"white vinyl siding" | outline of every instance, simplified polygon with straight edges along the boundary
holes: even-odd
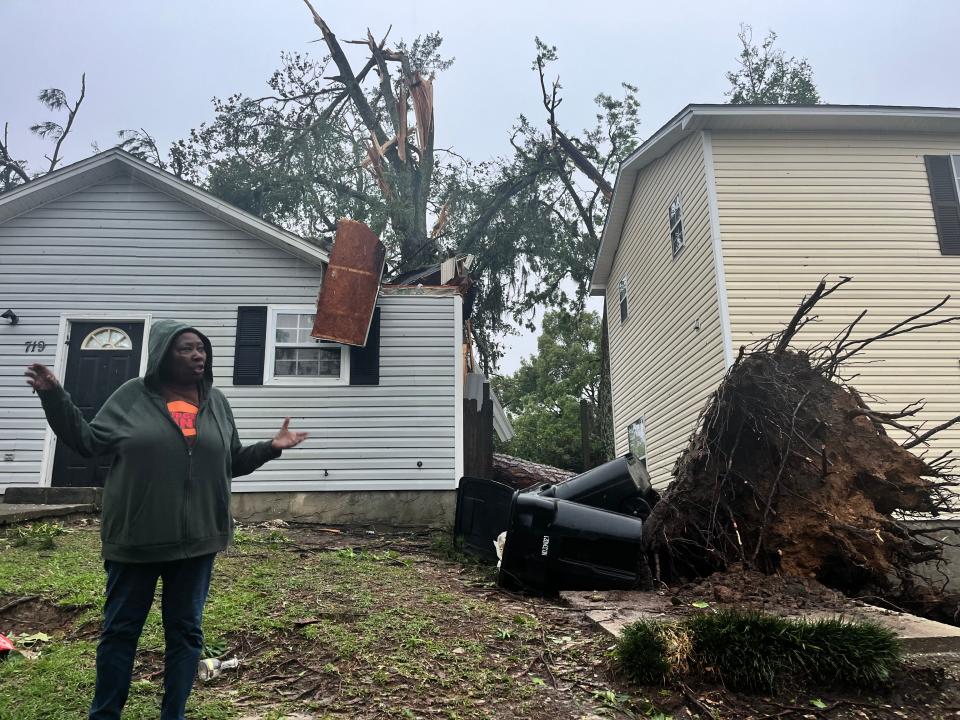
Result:
[[[856,335],[873,334],[942,300],[949,293],[954,299],[936,315],[942,317],[960,312],[960,257],[943,255],[939,246],[923,156],[960,153],[960,136],[888,134],[760,133],[741,134],[714,132],[713,141],[719,214],[734,348],[755,341],[782,327],[800,302],[822,277],[852,276],[853,281],[816,308],[820,321],[805,328],[799,339],[808,344],[828,341],[864,309],[869,310]],[[927,405],[920,417],[931,427],[960,413],[960,328],[950,324],[883,341],[870,347],[848,374],[859,374],[853,383],[878,408],[897,409],[922,398]],[[935,451],[960,451],[960,426],[942,433],[934,445]]]
[[[630,277],[630,313],[624,323],[614,321],[618,299],[615,284],[607,296],[614,428],[617,454],[628,452],[628,426],[642,417],[644,421],[647,465],[655,485],[668,483],[674,463],[685,446],[709,394],[721,380],[725,368],[702,139],[698,133],[684,141],[640,172],[610,277]],[[683,252],[675,256],[670,234],[669,209],[678,196],[682,197]]]
[[[15,327],[0,321],[0,492],[10,484],[38,484],[46,426],[39,402],[23,382],[23,366],[32,361],[54,365],[60,316],[151,314],[154,321],[172,317],[195,325],[212,339],[214,379],[232,403],[242,441],[248,443],[272,437],[286,414],[293,417],[292,427],[311,432],[311,440],[254,474],[234,481],[235,491],[273,491],[455,488],[455,297],[381,297],[381,362],[379,386],[232,386],[234,344],[238,305],[315,305],[322,274],[319,267],[269,245],[172,197],[134,181],[114,179],[79,191],[0,224],[0,305],[17,311],[22,321]],[[45,341],[43,353],[24,354],[26,341]]]

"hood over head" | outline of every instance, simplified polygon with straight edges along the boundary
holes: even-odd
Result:
[[[206,350],[207,358],[204,369],[204,386],[208,388],[213,384],[212,364],[213,360],[212,346],[207,336],[192,326],[175,320],[161,320],[151,324],[149,334],[147,369],[143,379],[147,385],[154,388],[159,386],[159,372],[161,364],[176,337],[184,332],[193,332],[201,338]]]

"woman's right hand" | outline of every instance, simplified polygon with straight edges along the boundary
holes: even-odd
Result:
[[[26,373],[27,383],[36,391],[47,391],[55,389],[59,383],[53,372],[49,368],[42,364],[38,363],[34,363],[28,366]]]

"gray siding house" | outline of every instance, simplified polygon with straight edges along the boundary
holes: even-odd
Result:
[[[463,472],[463,301],[453,288],[383,287],[378,303],[379,330],[362,349],[317,342],[308,336],[328,256],[314,244],[265,222],[119,150],[109,150],[0,196],[0,313],[9,309],[17,321],[0,320],[0,494],[8,486],[103,483],[106,467],[86,467],[58,445],[22,375],[28,362],[49,364],[83,409],[92,413],[119,382],[143,372],[151,322],[171,317],[193,324],[209,336],[214,346],[213,369],[216,383],[230,399],[244,443],[271,437],[287,414],[295,428],[311,432],[310,440],[252,475],[233,482],[238,517],[301,516],[324,521],[439,522],[452,518],[455,488]]]

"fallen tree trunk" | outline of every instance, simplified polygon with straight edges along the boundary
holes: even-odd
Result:
[[[647,521],[644,531],[645,549],[659,580],[698,578],[740,562],[763,572],[814,577],[827,585],[851,594],[870,589],[907,596],[927,587],[916,570],[919,564],[942,560],[942,547],[902,518],[903,513],[934,515],[959,509],[952,488],[958,480],[948,457],[928,462],[893,440],[884,427],[899,427],[915,445],[931,439],[910,423],[922,406],[912,405],[896,413],[874,411],[854,389],[837,378],[838,368],[874,341],[958,318],[928,319],[943,303],[873,337],[851,340],[853,330],[862,315],[831,343],[806,350],[794,349],[790,343],[811,318],[814,306],[845,283],[847,278],[829,288],[823,282],[803,304],[782,332],[741,353],[704,410],[698,428],[675,466],[673,481]]]
[[[553,485],[573,477],[576,473],[551,466],[495,452],[493,456],[493,479],[511,486],[517,489],[523,489],[537,485],[546,484]]]

